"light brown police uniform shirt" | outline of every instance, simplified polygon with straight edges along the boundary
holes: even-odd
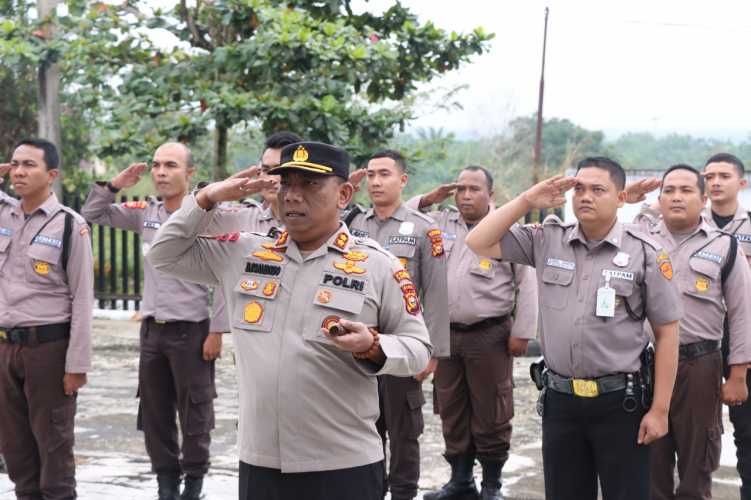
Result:
[[[398,262],[373,241],[353,237],[343,225],[323,246],[304,257],[286,232],[276,241],[259,234],[247,233],[216,238],[199,238],[210,224],[214,210],[204,211],[191,195],[184,200],[182,208],[161,228],[147,257],[155,267],[178,278],[221,286],[227,298],[236,353],[240,397],[239,460],[253,465],[279,469],[285,473],[341,469],[374,463],[383,459],[383,447],[375,426],[379,413],[376,375],[413,376],[425,368],[430,356],[430,344],[415,288]],[[321,333],[320,328],[340,318],[351,319],[379,329],[386,362],[380,370],[338,349]]]
[[[159,321],[187,321],[198,322],[209,318],[209,289],[204,285],[177,279],[156,270],[148,261],[144,260],[144,278],[143,299],[141,305],[141,317],[146,318],[151,317]],[[116,204],[116,194],[111,192],[105,185],[95,184],[81,210],[82,215],[90,222],[136,232],[141,235],[143,254],[147,252],[159,228],[172,216],[166,209],[163,202],[150,198],[145,201],[132,201]]]
[[[751,216],[745,208],[739,205],[739,206],[732,220],[723,228],[718,228],[723,231],[731,234],[735,236],[747,259],[747,261],[751,266]],[[702,217],[709,226],[717,228],[717,226],[712,216],[711,207],[703,209]]]
[[[722,341],[724,318],[728,315],[730,349],[728,358],[731,365],[751,362],[751,271],[746,264],[746,257],[739,244],[736,251],[736,259],[725,283],[721,282],[721,272],[730,252],[730,236],[711,226],[704,221],[689,235],[678,238],[670,233],[661,217],[651,209],[644,208],[634,221],[639,227],[662,246],[669,253],[674,269],[674,281],[682,297],[684,314],[680,324],[679,343],[684,345],[706,340]]]
[[[438,358],[446,358],[450,356],[450,338],[446,257],[440,230],[434,221],[427,216],[402,204],[388,219],[380,221],[372,208],[356,216],[348,226],[355,236],[372,238],[401,261],[409,273],[420,294],[424,308],[425,321],[427,325],[434,351],[433,355]]]
[[[649,341],[642,322],[630,317],[625,301],[637,316],[646,308],[646,318],[655,326],[681,319],[681,302],[673,282],[669,256],[652,240],[634,227],[627,227],[617,222],[602,241],[589,244],[577,223],[563,223],[551,216],[541,225],[514,225],[500,241],[503,260],[535,267],[538,281],[541,324],[541,345],[547,366],[562,377],[593,378],[609,374],[636,372],[640,367],[640,354]],[[615,289],[616,297],[614,317],[606,318],[596,316],[597,289],[605,286],[606,276],[610,276],[610,287]],[[644,295],[639,289],[644,284]]]
[[[511,331],[511,336],[524,339],[534,339],[537,334],[538,308],[537,283],[533,268],[526,266],[521,266],[479,256],[465,244],[466,237],[470,229],[456,208],[452,207],[427,213],[438,225],[442,232],[444,249],[447,255],[447,266],[449,289],[449,316],[452,323],[472,324],[488,318],[509,315],[514,309],[516,295],[516,308],[515,317]],[[419,207],[420,196],[408,200],[407,205],[414,209]]]
[[[91,370],[91,327],[94,298],[93,287],[93,258],[88,225],[80,215],[59,203],[53,192],[39,208],[26,218],[19,201],[9,197],[0,199],[0,327],[5,328],[37,326],[70,322],[70,338],[66,356],[65,369],[67,373],[85,373]],[[62,259],[65,212],[74,215],[70,236],[67,272],[63,270]]]

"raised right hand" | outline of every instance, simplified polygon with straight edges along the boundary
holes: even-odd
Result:
[[[446,183],[448,184],[443,184],[434,189],[422,197],[420,205],[429,206],[435,204],[439,204],[448,198],[454,195],[459,185],[458,183]]]
[[[636,203],[644,201],[646,198],[646,194],[653,191],[661,186],[661,179],[654,177],[649,177],[627,184],[624,189],[626,196],[626,203]]]
[[[222,202],[239,200],[251,195],[255,194],[274,185],[274,181],[267,178],[258,179],[254,178],[237,177],[210,184],[198,192],[196,199],[200,206],[204,208],[209,208],[214,205]]]
[[[565,193],[576,185],[577,181],[575,177],[567,177],[560,174],[541,182],[533,186],[523,193],[522,195],[532,209],[545,209],[559,207],[565,203]]]
[[[11,163],[0,163],[0,183],[1,185],[4,181],[5,176],[9,171],[11,167]]]
[[[353,185],[355,192],[359,192],[361,183],[363,179],[367,174],[367,168],[360,168],[350,173],[348,181]]]
[[[251,166],[232,175],[227,179],[246,178],[255,178],[259,176],[261,172],[261,168],[257,166]]]
[[[140,180],[143,173],[148,169],[148,164],[141,162],[132,164],[121,172],[109,182],[115,189],[127,189],[137,184]]]

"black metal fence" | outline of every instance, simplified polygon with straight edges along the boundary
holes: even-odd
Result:
[[[143,275],[142,252],[140,235],[134,232],[96,224],[90,224],[94,258],[95,296],[98,302],[98,307],[104,309],[128,309],[133,308],[138,310],[140,306]],[[63,204],[68,206],[79,212],[86,195],[80,192],[70,193],[66,192],[63,197]],[[120,196],[120,202],[140,200],[137,196],[132,197]]]

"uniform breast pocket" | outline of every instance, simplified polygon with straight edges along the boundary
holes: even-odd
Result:
[[[496,268],[491,260],[484,258],[480,258],[480,260],[473,265],[470,269],[470,274],[487,279],[491,279],[495,277],[496,272]]]
[[[388,249],[393,255],[397,257],[405,268],[408,267],[408,263],[413,259],[415,252],[416,248],[414,245],[402,244],[396,244],[394,245],[390,245]]]
[[[278,280],[259,276],[243,276],[237,283],[233,290],[233,296],[236,302],[233,312],[233,326],[239,330],[251,332],[270,332],[273,326],[276,303],[275,299],[279,292],[280,284]]]
[[[639,315],[641,308],[641,293],[633,293],[637,287],[634,282],[635,273],[626,271],[621,273],[631,275],[631,279],[615,277],[611,277],[608,283],[608,287],[615,289],[616,300],[615,302],[616,310],[622,308],[627,311],[629,307],[633,314]],[[606,278],[601,276],[598,288],[604,288],[606,284]]]
[[[543,271],[542,276],[542,286],[539,292],[540,300],[541,305],[553,309],[561,310],[565,308],[567,304],[569,294],[574,293],[572,285],[575,271],[562,269],[546,266]]]
[[[689,260],[689,264],[690,272],[685,273],[681,280],[681,286],[683,293],[698,299],[703,300],[721,301],[721,287],[720,280],[721,264],[703,259],[694,257]]]
[[[31,244],[27,253],[28,257],[25,270],[27,280],[31,283],[46,284],[54,283],[59,285],[64,279],[60,261],[62,249],[50,246],[38,244]]]
[[[346,291],[332,287],[319,286],[316,290],[312,300],[313,306],[309,308],[305,318],[303,337],[309,341],[333,345],[333,343],[321,333],[320,328],[327,328],[340,319],[346,319],[352,321],[358,321],[364,305],[365,295],[361,293]]]

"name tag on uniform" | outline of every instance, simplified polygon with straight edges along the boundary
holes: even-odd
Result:
[[[399,236],[390,236],[387,244],[388,246],[397,245],[405,245],[416,246],[416,237],[410,236],[401,235]]]
[[[747,243],[751,242],[751,234],[737,234],[736,232],[735,236],[738,241]]]
[[[32,243],[36,243],[57,248],[62,248],[62,241],[57,239],[42,235],[38,235],[33,239]]]
[[[12,230],[8,228],[6,228],[0,227],[0,236],[11,236],[12,234]]]
[[[143,227],[147,228],[154,229],[159,229],[161,225],[161,223],[157,221],[144,221]]]
[[[720,264],[722,262],[722,258],[721,256],[704,251],[699,251],[694,254],[694,257],[696,257]]]
[[[602,272],[602,276],[609,278],[617,278],[630,281],[634,281],[634,273],[625,271],[604,269]]]
[[[546,262],[546,266],[554,267],[567,270],[575,270],[575,262],[567,261],[555,258],[548,258]]]
[[[610,277],[606,275],[606,282],[604,287],[598,288],[597,292],[596,311],[596,316],[601,317],[614,317],[615,313],[616,295],[615,289],[609,286]]]

